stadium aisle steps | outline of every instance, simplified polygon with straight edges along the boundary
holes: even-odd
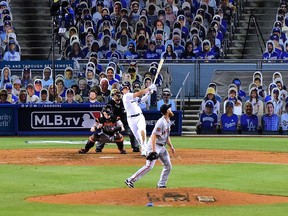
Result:
[[[184,108],[184,117],[182,121],[182,135],[184,136],[195,135],[196,133],[196,123],[198,122],[199,116],[198,117],[199,110],[202,100],[203,99],[192,99],[190,102],[190,104],[188,100],[185,101]],[[180,101],[181,100],[177,101],[177,110],[180,110]]]
[[[11,8],[12,8],[13,18],[13,24],[16,30],[17,35],[17,39],[21,47],[22,54],[21,57],[22,60],[47,60],[51,48],[52,42],[52,19],[50,15],[50,6],[48,0],[29,0],[31,1],[23,0],[13,1]],[[58,53],[57,44],[55,44],[55,49],[56,59]],[[49,60],[52,56],[51,52]]]
[[[279,4],[279,0],[256,0],[254,1],[245,1],[244,6],[244,10],[241,18],[239,21],[239,26],[235,32],[234,40],[233,40],[229,50],[228,55],[227,55],[229,59],[241,59],[245,40],[246,32],[247,30],[250,13],[254,8],[254,15],[256,19],[263,36],[265,42],[269,39],[269,35],[271,32],[276,15]],[[244,59],[261,59],[262,57],[261,49],[260,49],[257,35],[255,30],[254,23],[251,23],[249,30],[248,37]],[[259,38],[262,44],[262,40],[260,36]]]

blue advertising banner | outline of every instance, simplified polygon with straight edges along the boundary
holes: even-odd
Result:
[[[16,121],[17,117],[17,107],[16,107],[12,105],[1,105],[0,108],[0,135],[16,135],[17,133],[17,125]]]
[[[53,104],[31,105],[24,104],[19,107],[18,112],[18,134],[21,135],[87,135],[91,134],[90,129],[95,122],[96,118],[100,117],[100,113],[103,105],[81,104],[72,105],[58,104]],[[149,135],[152,131],[156,122],[162,115],[157,111],[146,111],[144,113],[146,121],[147,128],[147,132]],[[175,116],[171,119],[172,123],[171,131],[171,135],[181,135],[182,119],[182,113],[179,111],[174,112]]]
[[[96,118],[100,117],[100,112],[104,105],[100,104],[95,105],[93,104],[78,104],[74,105],[68,104],[24,104],[19,107],[18,112],[19,117],[18,120],[18,134],[21,135],[76,135],[89,134],[90,129],[95,122]]]

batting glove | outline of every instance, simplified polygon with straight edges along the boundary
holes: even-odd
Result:
[[[157,91],[157,88],[155,84],[151,84],[148,88],[152,91]]]

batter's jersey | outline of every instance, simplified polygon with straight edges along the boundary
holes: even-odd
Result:
[[[168,121],[162,116],[156,123],[154,128],[152,132],[152,134],[156,134],[156,143],[159,144],[165,145],[167,142],[168,138],[170,134],[171,121],[169,119]],[[148,143],[151,144],[151,138],[150,136]]]
[[[127,115],[127,117],[134,115],[136,115],[142,113],[141,109],[138,104],[137,98],[135,98],[133,97],[133,93],[127,93],[123,95],[123,101],[124,107],[126,111]]]

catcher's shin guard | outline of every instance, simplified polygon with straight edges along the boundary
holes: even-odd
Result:
[[[86,144],[85,147],[85,151],[87,152],[94,146],[95,142],[90,140],[91,139],[89,139]]]
[[[119,141],[121,142],[116,142],[116,144],[118,148],[118,150],[119,150],[121,154],[126,154],[126,150],[125,152],[124,147],[123,141]]]

